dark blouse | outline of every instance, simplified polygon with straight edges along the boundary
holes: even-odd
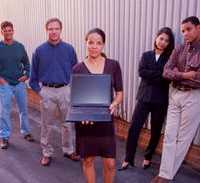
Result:
[[[76,125],[76,131],[78,136],[95,136],[99,137],[104,136],[113,136],[114,134],[114,129],[113,122],[99,122],[92,125],[82,125],[81,123]],[[110,74],[112,79],[111,85],[115,92],[116,91],[121,91],[123,90],[122,77],[120,66],[118,62],[110,59],[106,59],[105,62],[104,69],[102,74]],[[73,71],[73,73],[80,74],[92,74],[87,67],[84,62],[81,62],[74,66]]]

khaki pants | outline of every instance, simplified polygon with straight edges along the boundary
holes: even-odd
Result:
[[[165,132],[163,146],[162,158],[161,163],[160,169],[159,176],[169,179],[173,179],[184,159],[191,143],[195,135],[195,133],[200,123],[200,91],[199,89],[187,91],[180,91],[170,86],[169,98],[169,102]]]
[[[53,126],[56,121],[55,118],[55,114],[57,110],[59,113],[59,119],[61,124],[62,143],[62,147],[63,153],[67,153],[70,154],[74,152],[75,150],[74,146],[75,142],[74,124],[70,123],[65,123],[64,121],[69,107],[70,89],[68,86],[63,87],[59,88],[55,88],[45,87],[43,86],[41,91],[40,94],[42,98],[41,103],[41,114],[42,118],[41,131],[41,142],[42,152],[44,156],[52,156],[54,151],[50,137]]]

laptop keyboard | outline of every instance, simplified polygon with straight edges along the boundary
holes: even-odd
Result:
[[[107,113],[109,112],[109,108],[107,107],[72,107],[71,110],[72,113],[82,113],[86,114],[89,113],[87,114],[95,113],[102,114]]]

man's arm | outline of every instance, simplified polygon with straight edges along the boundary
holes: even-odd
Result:
[[[30,64],[28,56],[26,51],[24,47],[23,48],[23,56],[21,61],[23,65],[23,76],[18,79],[18,81],[23,82],[27,80],[29,78],[30,74]]]
[[[177,67],[177,63],[178,57],[180,53],[180,47],[177,47],[172,53],[170,58],[168,62],[167,63],[164,68],[163,77],[164,77],[170,80],[174,80],[178,81],[189,80],[196,81],[200,82],[200,70],[196,71],[191,71],[183,72],[179,71]]]
[[[77,64],[78,60],[77,62],[77,56],[74,48],[72,48],[72,67]]]
[[[163,79],[162,74],[163,70],[159,69],[153,65],[153,62],[151,66],[148,65],[148,62],[149,58],[145,58],[145,55],[143,54],[139,64],[139,76],[144,79],[149,83],[157,83],[163,81]]]
[[[169,59],[164,68],[163,75],[164,78],[171,80],[178,80],[176,81],[182,80],[184,79],[183,74],[183,73],[178,70],[177,66],[177,62],[180,51],[180,47],[178,47],[174,49]]]
[[[39,85],[39,73],[38,75],[39,71],[39,59],[37,55],[37,51],[36,50],[32,57],[32,60],[31,73],[29,84],[32,89],[36,92],[38,93],[41,89]]]

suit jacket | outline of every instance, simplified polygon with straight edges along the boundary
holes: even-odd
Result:
[[[159,57],[158,61],[156,61],[155,52],[153,51],[148,51],[143,53],[139,66],[139,75],[142,79],[138,89],[137,98],[139,101],[163,104],[168,104],[168,99],[169,81],[163,78],[162,74],[163,72],[164,66],[168,60],[167,56],[163,54]]]

